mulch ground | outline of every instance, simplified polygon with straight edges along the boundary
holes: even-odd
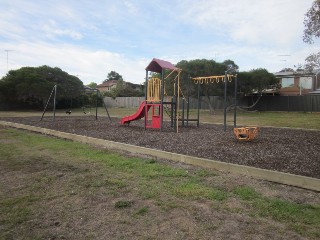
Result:
[[[140,146],[176,153],[210,159],[225,162],[284,172],[316,178],[320,178],[320,131],[283,128],[260,128],[258,135],[252,142],[240,142],[234,137],[232,127],[228,127],[225,133],[222,125],[206,124],[200,124],[199,129],[193,124],[189,124],[188,128],[179,127],[179,133],[176,133],[166,122],[162,133],[158,130],[150,129],[144,130],[144,121],[142,120],[131,122],[129,126],[119,124],[120,119],[112,119],[111,123],[108,118],[100,117],[96,121],[93,116],[77,117],[67,116],[69,117],[57,117],[53,123],[52,117],[45,117],[41,122],[39,117],[19,118],[0,118],[0,120],[15,122],[82,135]]]

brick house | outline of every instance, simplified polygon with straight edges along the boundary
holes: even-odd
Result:
[[[274,74],[279,80],[280,85],[281,83],[281,87],[279,91],[280,95],[287,96],[297,96],[310,94],[320,92],[320,71],[318,70],[317,70],[312,73],[305,72],[304,70],[300,69],[298,69],[295,71],[291,69],[285,69],[281,71]]]
[[[115,88],[116,88],[117,82],[117,80],[110,80],[106,81],[101,84],[97,85],[96,89],[97,88],[100,92],[108,92]]]
[[[101,84],[97,85],[97,89],[101,92],[108,92],[115,88],[116,88],[117,84],[117,80],[108,80],[106,81],[105,81]],[[129,87],[134,90],[139,91],[143,90],[143,85],[131,83],[129,82],[124,82],[124,85],[128,87]]]

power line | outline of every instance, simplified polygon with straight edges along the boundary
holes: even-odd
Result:
[[[284,57],[284,59],[279,60],[285,62],[285,68],[287,68],[287,58],[285,57],[289,57],[292,55],[286,54],[281,54],[277,56],[282,57]]]

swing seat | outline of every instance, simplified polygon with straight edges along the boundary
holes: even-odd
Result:
[[[236,138],[240,141],[252,141],[256,136],[258,132],[258,127],[242,127],[240,128],[234,128],[233,131]]]

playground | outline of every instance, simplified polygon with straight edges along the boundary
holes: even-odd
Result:
[[[5,118],[1,120],[16,122],[65,132],[123,143],[180,154],[223,162],[254,167],[264,169],[316,178],[320,179],[319,148],[320,150],[319,131],[313,130],[249,126],[237,126],[237,69],[228,65],[224,75],[198,77],[188,77],[189,84],[195,84],[198,94],[198,106],[191,118],[189,103],[189,90],[183,94],[180,84],[180,74],[182,70],[167,61],[153,58],[146,68],[145,89],[145,98],[134,113],[111,119],[106,103],[103,101],[105,112],[104,117],[98,117],[98,111],[97,100],[100,93],[98,89],[90,89],[96,94],[96,105],[91,115],[84,112],[86,116],[71,116],[71,110],[65,112],[65,115],[56,115],[56,105],[57,84],[52,90],[41,117],[17,118]],[[200,124],[200,93],[201,85],[221,83],[224,89],[223,124]],[[234,83],[233,110],[233,123],[227,125],[227,83]],[[173,86],[173,96],[166,96],[166,81],[171,78]],[[53,105],[52,116],[46,111],[51,101]]]
[[[62,139],[69,134],[59,135],[59,139],[0,126],[3,141],[2,152],[6,157],[0,163],[5,196],[0,212],[3,216],[3,237],[13,239],[19,234],[29,238],[66,239],[92,238],[118,239],[164,239],[210,239],[213,235],[219,239],[300,239],[304,237],[316,240],[319,236],[319,193],[301,188],[259,180],[246,176],[223,171],[218,171],[163,159],[155,160],[147,155],[133,156],[126,148],[121,154],[110,151],[100,150],[102,146],[94,142],[94,147]],[[232,115],[233,122],[226,122],[226,107],[218,124],[200,122],[199,109],[192,109],[192,114],[188,115],[190,108],[180,109],[179,71],[163,61],[152,61],[147,69],[160,72],[160,78],[146,78],[146,98],[137,109],[115,116],[109,114],[106,104],[101,115],[97,107],[91,111],[62,111],[50,111],[30,116],[17,115],[0,117],[2,121],[18,123],[73,134],[101,139],[211,160],[299,175],[320,179],[319,130],[267,127],[261,122],[259,127],[240,126],[236,124],[236,109]],[[170,102],[164,99],[164,74],[160,65],[173,69],[170,74],[175,74],[175,92]],[[198,77],[193,79],[196,85],[206,84],[236,80],[236,76],[227,75],[227,70],[225,76]],[[57,93],[55,86],[47,103]],[[163,113],[167,108],[171,110],[167,116]]]
[[[283,172],[316,178],[320,179],[320,172],[319,155],[320,143],[319,141],[320,131],[297,129],[265,127],[260,127],[258,135],[253,141],[247,142],[241,142],[236,139],[233,133],[233,127],[228,125],[225,133],[222,124],[201,124],[197,128],[195,123],[187,128],[180,127],[178,134],[171,129],[170,121],[164,121],[163,129],[161,132],[157,129],[150,129],[144,130],[144,119],[131,122],[129,126],[119,124],[121,118],[113,118],[111,123],[107,117],[99,117],[96,121],[94,116],[57,116],[54,123],[52,117],[47,116],[41,122],[38,117],[27,117],[1,118],[0,120],[15,122],[71,133],[124,143],[176,153],[215,160]]]
[[[180,154],[223,162],[254,167],[264,169],[316,178],[320,179],[319,148],[320,150],[319,131],[311,130],[249,126],[237,126],[237,69],[231,66],[227,67],[224,75],[197,77],[189,77],[189,84],[196,84],[198,99],[198,108],[192,110],[196,113],[191,117],[189,106],[189,91],[183,93],[180,84],[180,74],[182,70],[167,61],[154,58],[146,67],[145,90],[145,99],[133,114],[121,116],[112,120],[105,102],[103,104],[106,112],[105,117],[98,117],[98,109],[97,104],[91,116],[70,116],[71,112],[66,112],[65,116],[56,116],[55,99],[57,91],[57,85],[53,88],[41,118],[36,117],[24,118],[4,118],[3,121],[11,121],[65,132],[123,143]],[[224,88],[223,124],[200,124],[200,93],[201,85],[221,83]],[[233,117],[233,124],[227,124],[227,83],[234,83]],[[165,84],[170,76],[174,91],[172,96],[167,96]],[[53,99],[53,117],[45,116],[47,107]],[[96,89],[91,90],[95,92],[97,100],[100,92]]]

